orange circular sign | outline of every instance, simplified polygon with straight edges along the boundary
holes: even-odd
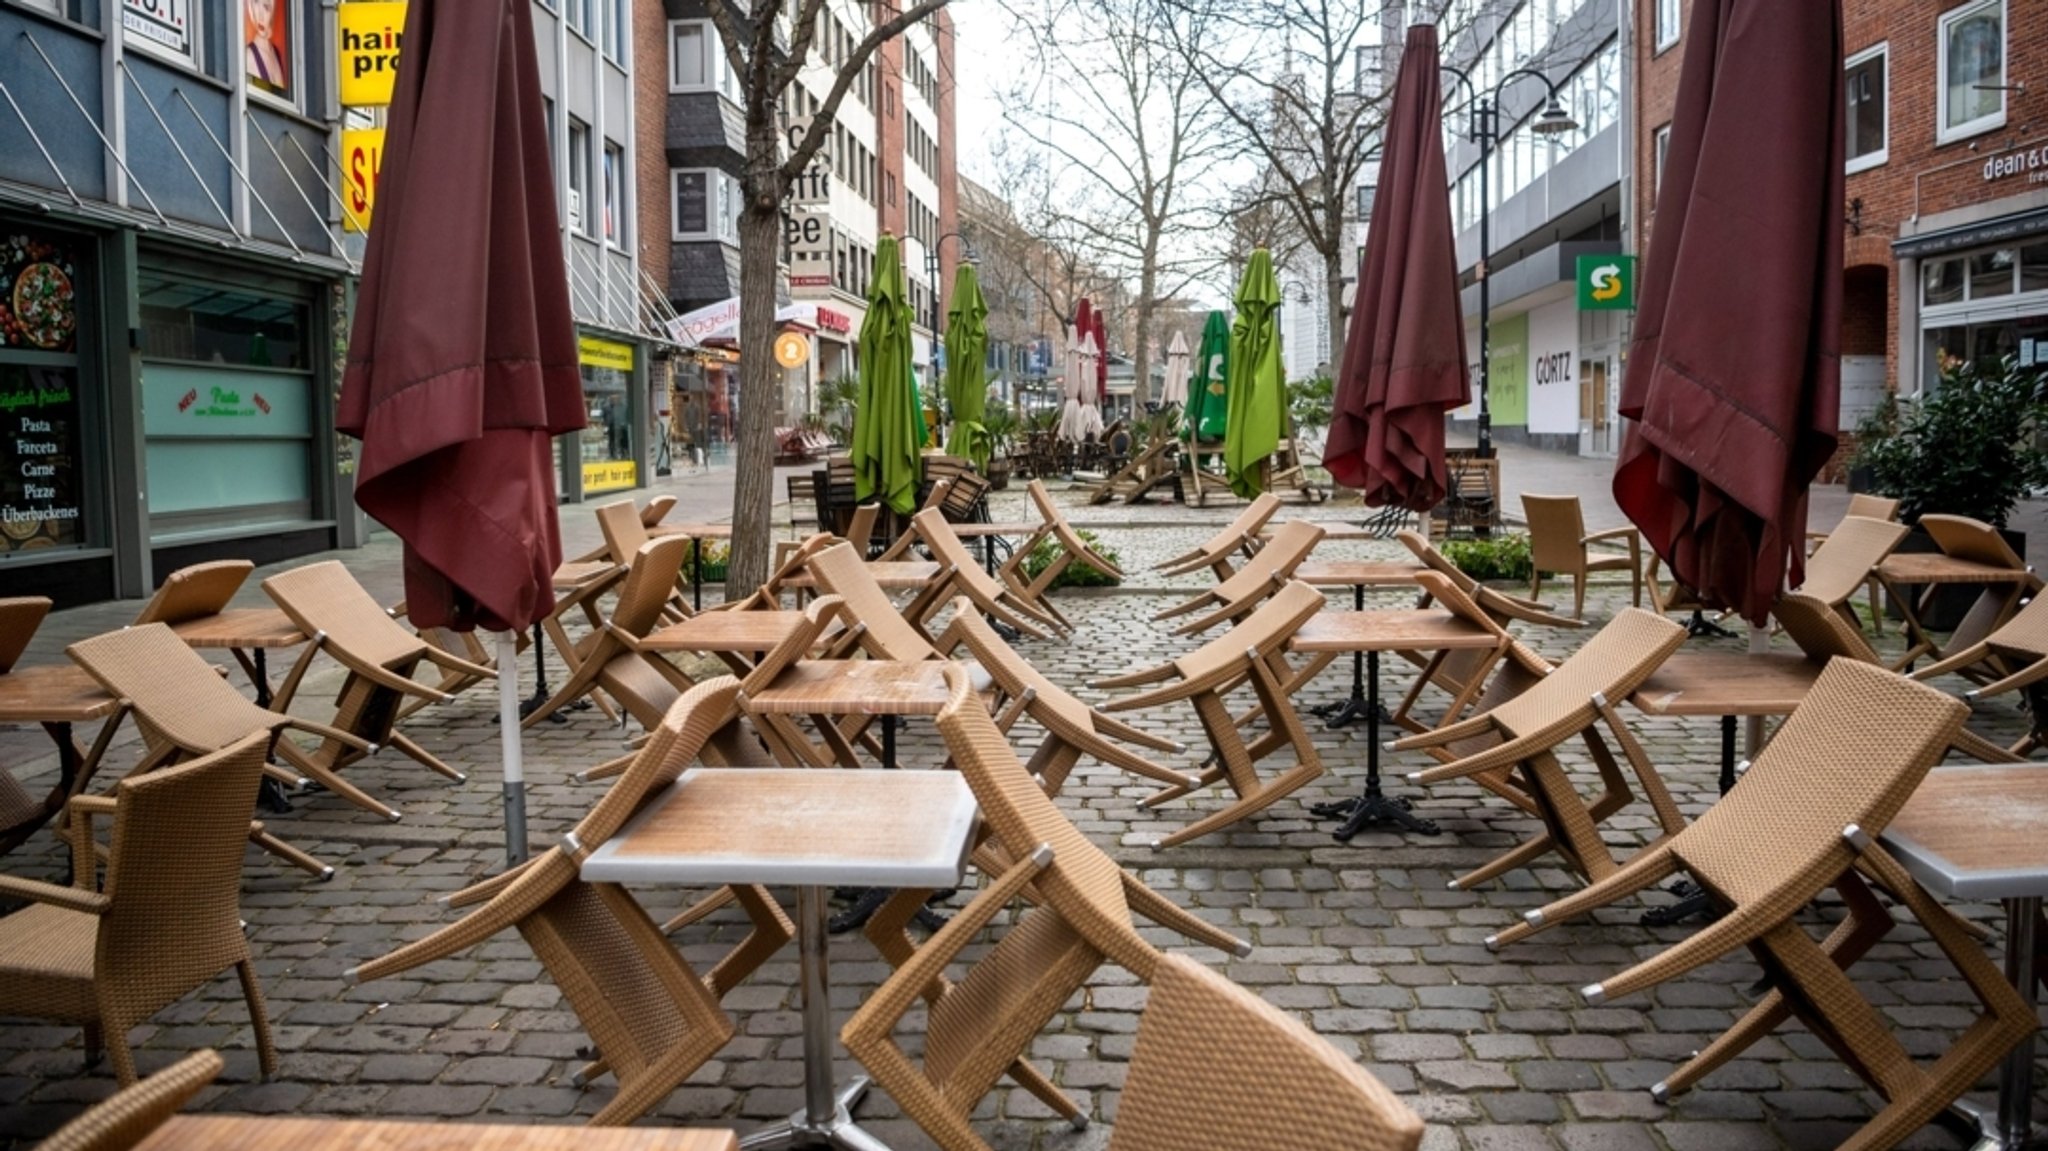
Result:
[[[810,356],[809,339],[804,335],[793,332],[785,332],[777,337],[774,346],[775,358],[780,365],[786,368],[795,368],[807,362]]]

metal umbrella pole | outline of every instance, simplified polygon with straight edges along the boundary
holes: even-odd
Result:
[[[516,681],[517,653],[517,632],[508,630],[498,634],[498,654],[499,712],[506,834],[505,840],[508,869],[524,862],[527,856],[526,796],[523,769],[523,747],[520,706]]]

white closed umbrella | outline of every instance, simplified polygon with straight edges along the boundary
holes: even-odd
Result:
[[[1160,400],[1162,405],[1185,407],[1188,398],[1187,390],[1190,373],[1190,351],[1183,332],[1176,329],[1166,350],[1165,373]]]
[[[1092,332],[1084,333],[1079,341],[1080,367],[1077,390],[1081,405],[1081,429],[1083,439],[1097,437],[1105,430],[1098,402],[1098,364],[1102,353]]]
[[[1086,405],[1084,398],[1092,388],[1094,373],[1092,363],[1084,363],[1084,345],[1091,343],[1087,334],[1076,330],[1071,337],[1067,350],[1063,388],[1063,410],[1057,434],[1061,440],[1078,444],[1086,439]]]

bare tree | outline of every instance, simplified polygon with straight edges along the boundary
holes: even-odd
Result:
[[[1213,19],[1207,8],[1112,0],[1054,0],[1041,15],[1020,21],[1030,46],[1027,80],[1014,90],[1005,118],[1044,160],[1059,195],[1045,199],[1048,226],[1059,229],[1073,254],[1124,280],[1136,280],[1127,333],[1135,369],[1134,402],[1141,406],[1148,398],[1157,302],[1184,290],[1210,267],[1214,256],[1175,242],[1188,233],[1214,225],[1218,213],[1202,194],[1209,169],[1225,155],[1227,122],[1195,74],[1195,59],[1174,49],[1179,40],[1203,40]]]
[[[728,599],[749,595],[766,580],[772,539],[774,406],[765,399],[779,386],[772,348],[775,333],[776,279],[786,197],[828,139],[840,105],[879,46],[945,6],[950,0],[921,0],[906,9],[899,0],[876,0],[869,9],[879,20],[838,66],[831,86],[805,132],[785,153],[776,110],[809,58],[825,0],[707,0],[706,9],[720,37],[727,62],[740,81],[746,140],[741,182],[743,204],[738,225],[741,253],[740,334],[742,404],[739,419],[733,514],[734,533],[727,585]],[[794,28],[784,28],[784,21],[793,10]]]

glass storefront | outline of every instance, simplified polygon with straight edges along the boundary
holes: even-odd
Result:
[[[579,439],[582,490],[586,496],[637,487],[640,481],[637,469],[635,403],[632,386],[635,346],[588,335],[579,338],[579,355],[588,422]]]
[[[1937,386],[1943,361],[1971,361],[1987,365],[2012,356],[2022,367],[2037,368],[2048,374],[2048,241],[2034,241],[1922,259],[1920,266],[1920,377],[1923,387]]]
[[[0,571],[9,559],[53,558],[53,552],[80,550],[89,542],[88,468],[85,460],[79,354],[83,263],[90,243],[59,234],[0,226]]]

